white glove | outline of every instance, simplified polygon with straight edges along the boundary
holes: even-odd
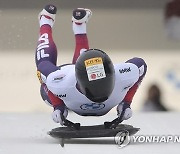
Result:
[[[61,110],[57,109],[55,110],[54,110],[52,114],[52,118],[54,122],[59,123],[62,125],[63,125],[63,121],[61,117],[61,112],[62,114]],[[63,114],[64,118],[66,118],[68,114],[68,110],[66,109],[64,109],[64,113]]]
[[[131,116],[132,118],[132,111],[129,104],[124,102],[120,103],[117,107],[117,113],[118,117],[121,117],[123,119],[121,120],[126,120],[130,118]]]

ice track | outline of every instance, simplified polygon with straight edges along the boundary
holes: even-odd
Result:
[[[104,153],[102,154],[116,153],[131,154],[129,153],[138,154],[179,154],[180,150],[180,143],[131,143],[127,146],[121,149],[114,143],[114,138],[88,139],[74,139],[65,141],[65,146],[63,149],[60,145],[58,139],[54,139],[47,135],[47,132],[53,128],[60,126],[51,121],[50,113],[1,113],[0,116],[0,154],[60,154],[64,153],[69,154],[87,154]],[[129,120],[123,123],[134,125],[133,126],[142,128],[137,135],[180,135],[180,125],[179,121],[180,113],[168,112],[170,113],[135,113],[133,117]],[[83,125],[100,124],[107,120],[111,120],[115,117],[114,113],[110,113],[106,116],[97,118],[90,117],[80,117],[71,113],[70,112],[69,119],[75,122],[81,122]]]

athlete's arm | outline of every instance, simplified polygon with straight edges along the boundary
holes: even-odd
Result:
[[[145,75],[147,71],[147,66],[144,60],[140,58],[135,58],[131,59],[125,62],[127,63],[131,63],[136,65],[139,69],[139,78],[137,82],[130,88],[122,102],[117,106],[117,110],[118,116],[119,118],[120,116],[121,120],[125,120],[129,119],[132,115],[132,111],[130,106],[134,96],[137,90]]]
[[[130,63],[135,64],[139,69],[140,74],[139,72],[139,78],[137,82],[130,88],[123,101],[124,102],[129,103],[127,104],[131,104],[131,103],[136,92],[146,73],[147,71],[147,66],[144,60],[140,58],[133,58],[127,61],[126,62],[126,63]]]
[[[58,97],[53,94],[49,89],[48,92],[48,97],[52,103],[52,104],[54,108],[54,109],[58,109],[57,108],[63,111],[63,110],[65,106],[64,102]]]

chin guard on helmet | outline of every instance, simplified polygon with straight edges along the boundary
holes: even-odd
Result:
[[[79,57],[76,62],[75,67],[76,76],[78,85],[81,92],[88,98],[92,101],[95,102],[102,102],[106,101],[112,92],[114,87],[115,77],[115,73],[113,64],[111,60],[108,55],[104,52],[98,49],[91,49],[84,51]]]

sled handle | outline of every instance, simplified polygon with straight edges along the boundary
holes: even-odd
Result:
[[[107,129],[115,129],[118,125],[118,124],[122,122],[123,120],[122,121],[125,111],[125,109],[120,116],[120,117],[117,118],[110,122],[104,122],[104,127]]]
[[[120,123],[123,121],[123,117],[125,113],[125,109],[124,108],[120,116],[112,121],[110,122],[104,122],[104,127],[107,129],[115,129],[118,125]]]
[[[74,130],[79,130],[80,128],[80,123],[74,123],[66,119],[65,118],[63,115],[64,114],[61,114],[61,118],[63,122],[63,125],[68,127]]]
[[[118,126],[119,122],[120,124],[123,120],[119,117],[110,122],[104,122],[104,125],[105,129],[114,129]]]

